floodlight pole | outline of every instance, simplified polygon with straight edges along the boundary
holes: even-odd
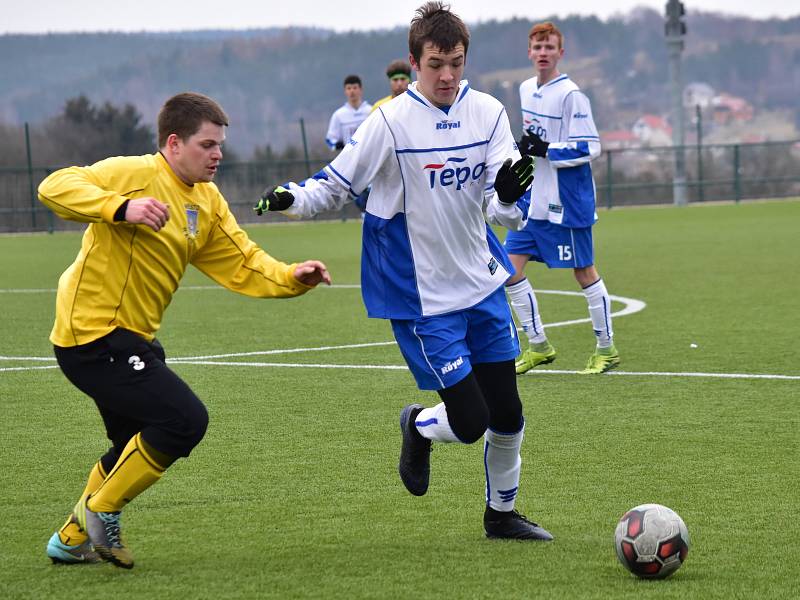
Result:
[[[687,187],[684,140],[684,117],[682,93],[683,89],[681,73],[681,56],[684,45],[683,38],[686,32],[686,27],[683,19],[685,12],[683,3],[678,0],[668,0],[666,7],[665,35],[669,53],[669,71],[672,106],[672,131],[675,165],[673,179],[673,200],[675,205],[687,205]]]

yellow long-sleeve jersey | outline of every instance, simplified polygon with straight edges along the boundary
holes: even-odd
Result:
[[[290,297],[302,294],[311,289],[294,278],[295,265],[279,262],[259,248],[238,225],[221,193],[213,183],[200,183],[190,186],[180,181],[160,152],[153,155],[109,158],[88,167],[71,167],[54,172],[39,185],[39,199],[62,218],[88,223],[77,258],[59,279],[55,322],[50,339],[56,346],[67,347],[89,343],[121,326],[152,340],[189,262],[222,286],[252,297]],[[152,197],[169,206],[170,219],[158,233],[146,226],[114,221],[114,214],[125,200]]]

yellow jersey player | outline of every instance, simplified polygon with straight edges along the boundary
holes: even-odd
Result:
[[[186,457],[205,435],[209,417],[204,405],[184,381],[165,365],[165,351],[155,337],[165,311],[189,263],[226,288],[254,297],[275,298],[299,296],[321,283],[331,284],[325,264],[314,260],[289,265],[276,260],[257,246],[239,226],[213,180],[221,160],[228,117],[216,102],[202,94],[182,93],[167,100],[158,116],[158,152],[152,155],[108,158],[91,166],[65,168],[50,175],[39,187],[39,199],[62,218],[89,223],[77,258],[59,279],[55,323],[50,337],[60,369],[75,386],[94,400],[113,445],[91,469],[86,487],[64,525],[50,539],[46,553],[56,563],[86,563],[102,559],[124,568],[133,568],[133,556],[120,537],[120,511],[139,494],[158,481],[166,469],[179,457]]]
[[[411,81],[411,66],[405,59],[398,59],[391,62],[387,67],[386,74],[390,82],[390,94],[378,100],[372,105],[371,112],[374,112],[378,107],[383,105],[406,91]]]

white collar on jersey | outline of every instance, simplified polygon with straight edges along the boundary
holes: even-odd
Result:
[[[418,89],[418,82],[414,82],[409,85],[407,92],[411,98],[432,109],[447,112],[460,103],[466,95],[470,88],[468,80],[465,79],[460,81],[458,90],[454,104],[449,107],[447,111],[432,104]]]

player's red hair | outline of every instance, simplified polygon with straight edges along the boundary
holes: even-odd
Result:
[[[540,41],[548,39],[550,35],[555,35],[558,39],[559,49],[564,47],[563,35],[554,23],[547,21],[548,22],[537,23],[530,29],[529,36],[529,46],[532,40]]]

